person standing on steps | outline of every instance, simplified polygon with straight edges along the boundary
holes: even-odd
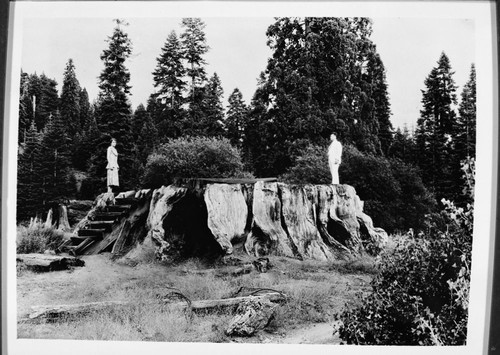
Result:
[[[332,184],[339,184],[339,179],[338,170],[341,163],[342,147],[341,143],[337,139],[336,135],[333,132],[330,137],[332,142],[331,143],[328,150],[328,157],[329,165],[332,177]]]
[[[119,186],[119,181],[118,172],[119,168],[118,163],[118,153],[115,147],[117,142],[116,139],[112,138],[111,143],[107,150],[107,159],[108,163],[106,168],[107,170],[107,179],[108,193],[113,192],[112,186]]]

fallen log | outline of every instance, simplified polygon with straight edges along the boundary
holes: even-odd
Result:
[[[44,272],[68,269],[72,267],[83,266],[85,265],[84,261],[75,257],[65,256],[46,254],[17,254],[16,259],[17,263],[24,265],[30,270],[38,272]]]
[[[216,309],[229,307],[236,306],[250,299],[261,301],[267,301],[276,302],[285,301],[287,296],[282,293],[278,292],[272,292],[268,293],[254,296],[237,297],[224,299],[205,300],[191,301],[191,307],[192,311],[199,311],[212,310]],[[183,309],[188,307],[185,302],[177,302],[167,305],[175,309]]]
[[[21,321],[30,322],[51,321],[68,320],[76,317],[80,317],[91,313],[117,307],[123,307],[135,305],[137,304],[129,301],[106,301],[104,302],[95,302],[79,304],[54,305],[42,306],[32,306],[30,312],[25,316],[21,318]],[[225,299],[203,300],[188,302],[165,302],[166,309],[172,311],[182,311],[186,310],[197,311],[206,311],[228,307],[237,306],[243,302],[249,300],[253,300],[267,302],[278,302],[286,300],[286,296],[278,291],[254,296],[238,297]]]
[[[56,305],[42,306],[32,306],[30,311],[27,316],[21,320],[31,322],[44,321],[56,321],[69,319],[82,316],[93,312],[106,310],[106,309],[123,306],[131,305],[131,302],[121,301],[108,301],[104,302],[95,302],[79,304]]]

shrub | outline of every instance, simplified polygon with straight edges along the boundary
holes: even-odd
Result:
[[[35,220],[28,227],[19,225],[17,233],[17,246],[16,250],[18,254],[25,253],[42,253],[47,250],[55,250],[63,241],[64,237],[64,233],[52,227],[45,227],[43,223]]]
[[[392,253],[381,258],[382,262],[381,271],[372,282],[372,293],[362,296],[358,306],[344,310],[338,317],[344,324],[339,330],[341,338],[349,344],[440,345],[458,345],[465,344],[467,333],[467,319],[472,245],[473,205],[468,203],[467,209],[458,208],[448,201],[443,201],[446,207],[443,214],[447,223],[446,231],[431,229],[429,234],[413,239],[402,240]],[[474,164],[471,162],[463,166],[470,184],[466,193],[473,198],[473,182]]]
[[[433,197],[427,190],[422,182],[418,169],[397,159],[390,159],[361,152],[349,145],[345,145],[339,172],[341,182],[355,187],[357,193],[364,202],[364,210],[373,220],[376,226],[380,226],[390,232],[397,230],[420,229],[424,228],[424,216],[430,213],[436,205]],[[291,169],[281,177],[285,182],[293,183],[330,184],[331,180],[326,147],[311,145],[306,147],[301,155],[299,155]]]
[[[186,138],[182,137],[171,141],[162,145],[153,153],[148,157],[144,174],[142,178],[142,185],[149,187],[156,187],[170,184],[175,177],[197,177],[201,178],[214,177],[228,178],[231,177],[244,177],[250,174],[243,172],[243,164],[238,149],[232,146],[227,138],[188,137]]]

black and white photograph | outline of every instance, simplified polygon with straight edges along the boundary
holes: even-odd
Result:
[[[493,259],[496,121],[493,100],[494,71],[492,6],[487,2],[164,2],[34,2],[13,3],[10,14],[6,128],[4,134],[7,213],[8,349],[17,354],[174,352],[237,353],[382,353],[391,352],[472,354],[486,351],[489,315],[488,274]]]

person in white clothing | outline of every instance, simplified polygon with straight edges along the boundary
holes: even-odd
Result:
[[[339,179],[338,170],[341,163],[342,147],[341,143],[337,139],[335,134],[331,134],[330,138],[332,142],[329,147],[328,151],[328,155],[329,165],[332,177],[332,184],[339,184]]]
[[[115,147],[117,143],[116,139],[113,138],[110,145],[107,150],[107,159],[108,163],[106,168],[107,170],[107,180],[108,192],[112,192],[112,186],[119,186],[118,169],[119,171],[118,158],[118,153]]]

